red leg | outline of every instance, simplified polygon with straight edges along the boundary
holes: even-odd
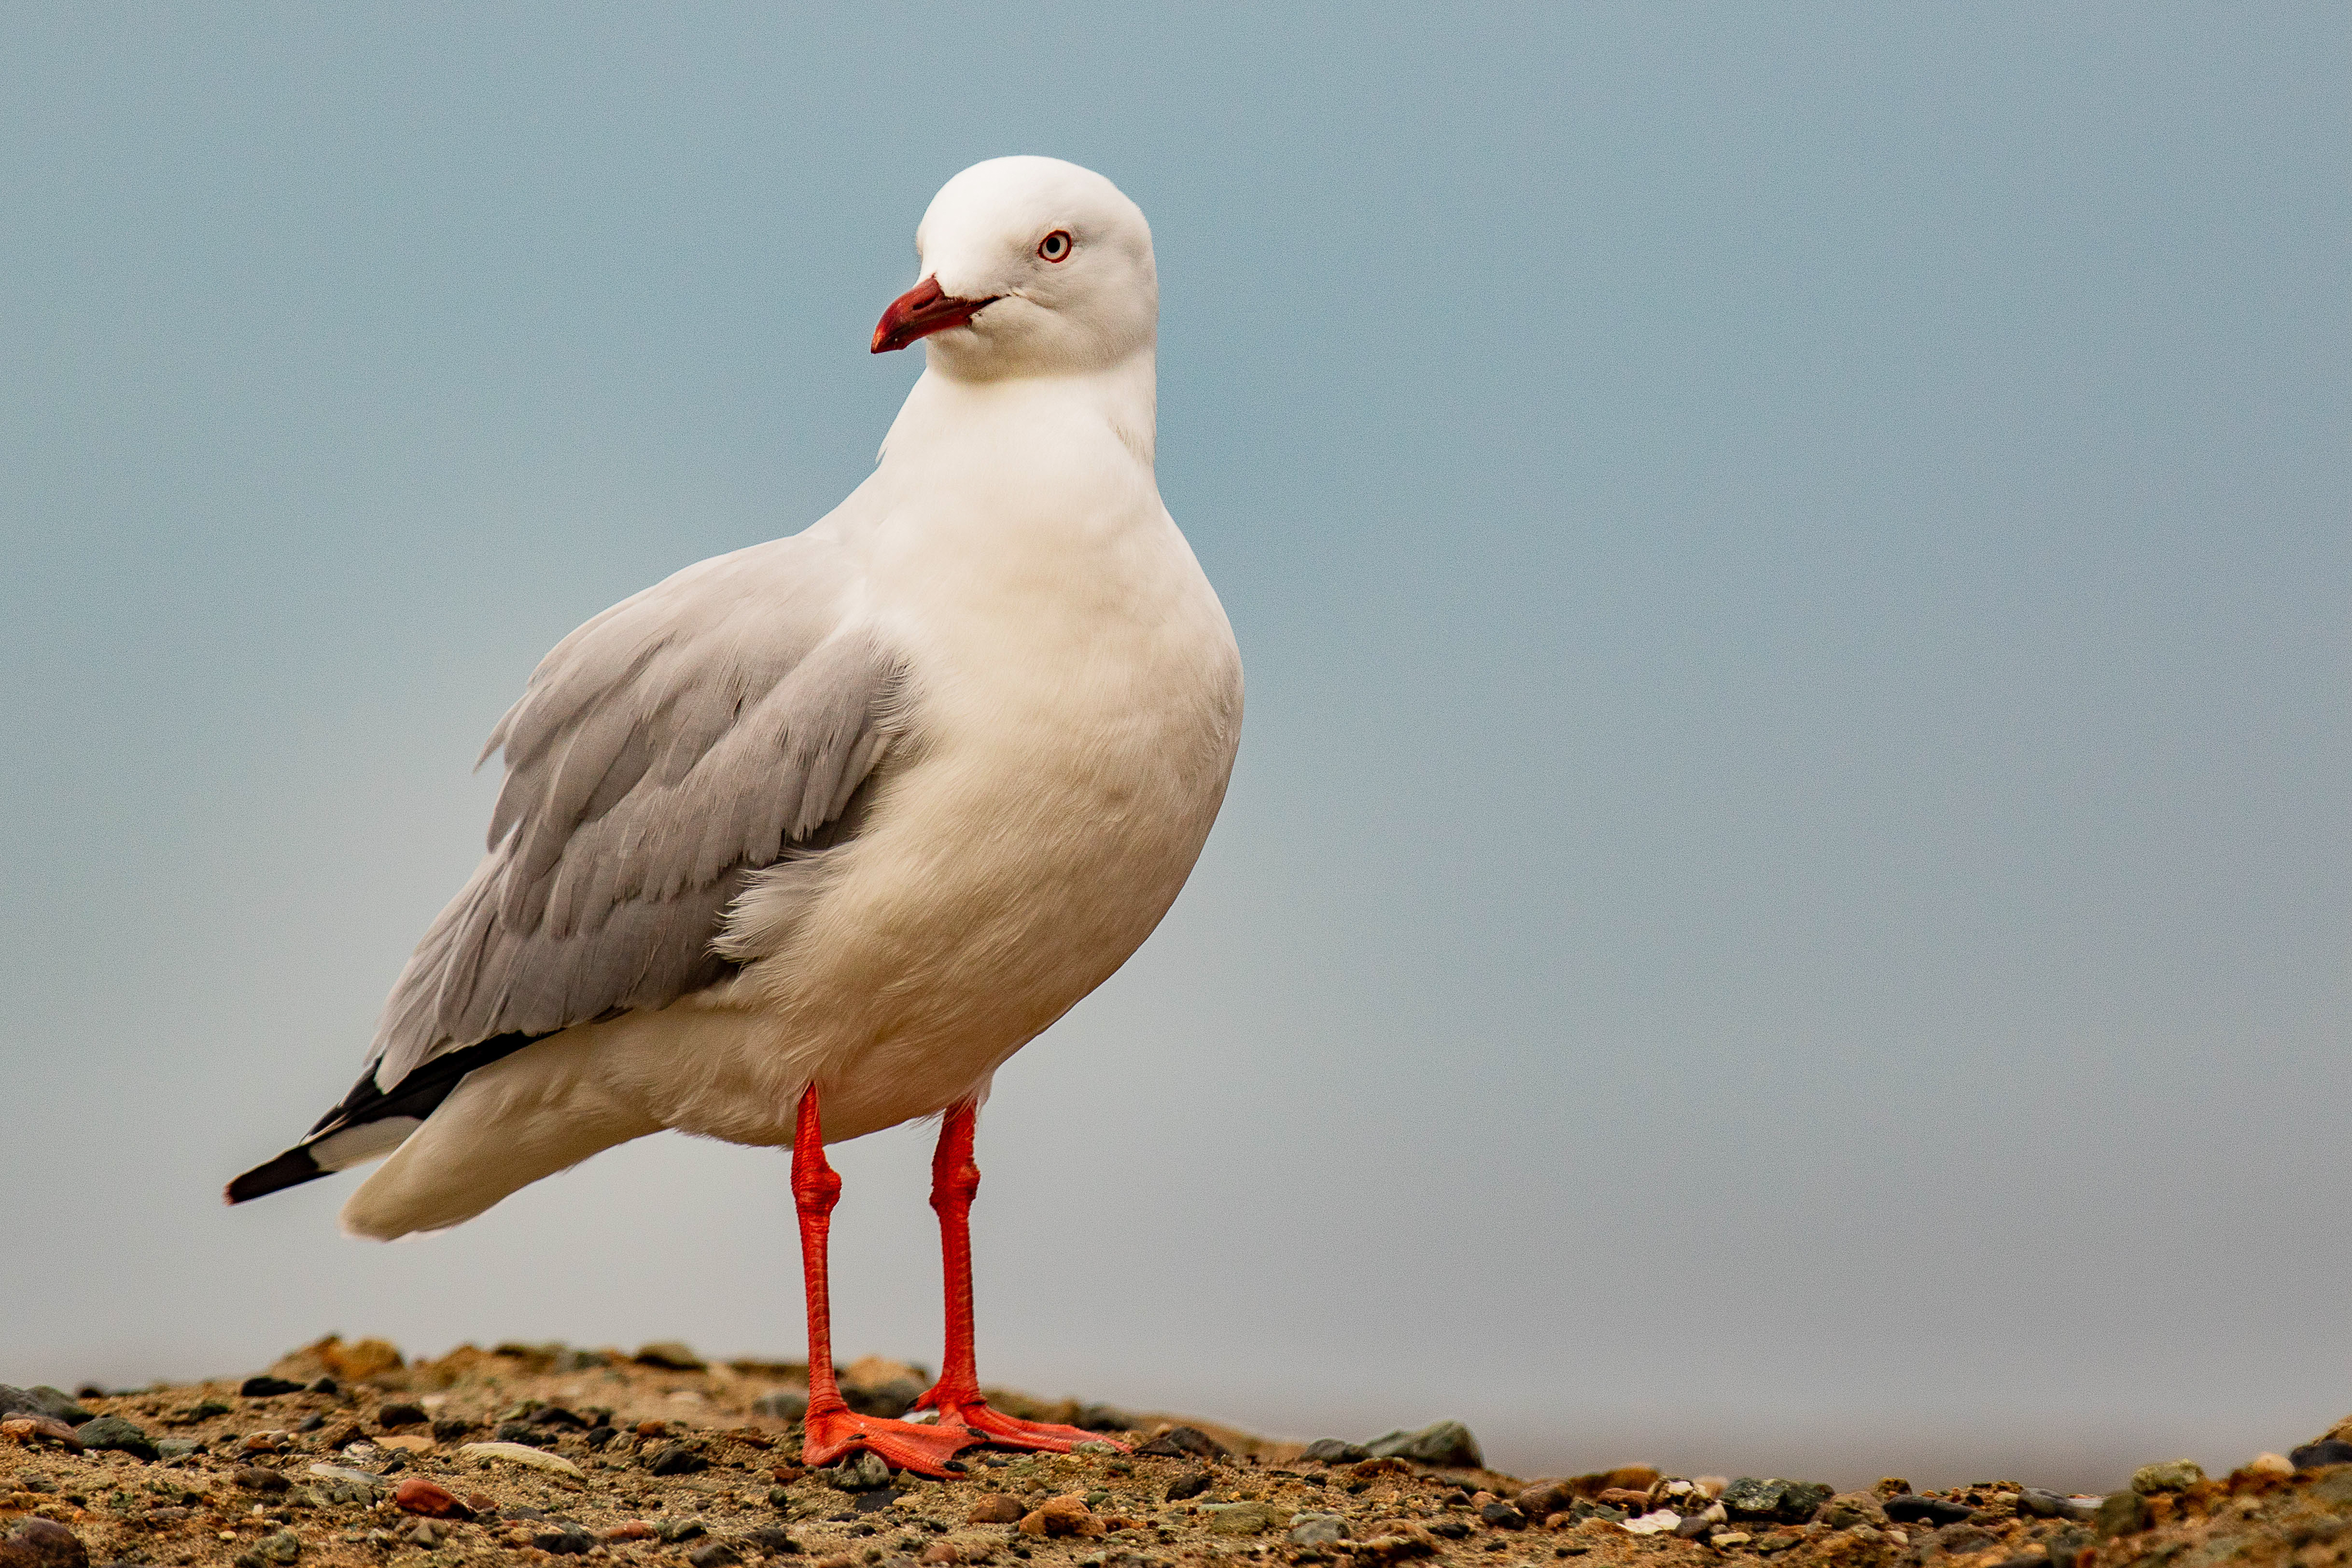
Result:
[[[840,1193],[841,1180],[824,1157],[817,1089],[812,1083],[800,1100],[793,1152],[793,1184],[798,1216],[808,1317],[809,1406],[804,1419],[803,1463],[826,1465],[856,1447],[869,1449],[893,1467],[939,1478],[948,1458],[980,1439],[969,1432],[861,1415],[850,1411],[840,1393],[834,1372],[830,1339],[827,1253],[830,1216]]]
[[[934,1158],[932,1204],[940,1224],[945,1287],[946,1342],[941,1378],[918,1403],[919,1407],[937,1409],[940,1428],[968,1431],[995,1447],[1067,1452],[1078,1442],[1107,1439],[1076,1426],[1024,1421],[993,1411],[982,1397],[977,1381],[973,1341],[973,1300],[968,1214],[981,1178],[972,1152],[976,1107],[967,1100],[947,1111]]]

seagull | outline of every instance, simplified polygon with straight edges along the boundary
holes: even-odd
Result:
[[[947,182],[917,228],[918,282],[884,310],[870,344],[877,355],[922,342],[927,361],[863,484],[805,531],[698,563],[596,616],[555,646],[488,739],[505,769],[479,867],[422,938],[389,996],[357,1085],[291,1149],[228,1184],[233,1205],[388,1155],[341,1210],[346,1232],[380,1240],[448,1227],[601,1151],[665,1129],[790,1151],[806,1294],[810,1393],[803,1461],[825,1465],[856,1449],[929,1476],[974,1444],[1061,1452],[1093,1434],[991,1410],[974,1372],[969,1210],[979,1184],[974,1122],[999,1066],[1120,968],[1170,909],[1199,856],[1226,792],[1244,714],[1241,659],[1223,607],[1160,499],[1155,479],[1157,282],[1143,213],[1106,177],[1063,161],[1024,155],[982,162]],[[942,1239],[947,1348],[922,1422],[851,1413],[833,1374],[827,1269],[828,1221],[841,1187],[824,1144],[937,1116],[932,1197]]]

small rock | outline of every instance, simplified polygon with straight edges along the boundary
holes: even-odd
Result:
[[[207,1445],[200,1439],[180,1438],[157,1439],[156,1447],[160,1458],[166,1460],[186,1457],[205,1450]]]
[[[459,1417],[446,1417],[433,1421],[432,1433],[436,1442],[443,1443],[457,1442],[478,1427],[478,1423]]]
[[[1711,1539],[1711,1544],[1721,1551],[1748,1544],[1754,1539],[1748,1532],[1734,1531],[1716,1533]]]
[[[77,1452],[84,1447],[73,1427],[52,1416],[21,1414],[0,1420],[0,1436],[27,1447],[44,1443],[54,1444]]]
[[[1299,1455],[1302,1459],[1333,1465],[1351,1464],[1370,1457],[1369,1451],[1362,1446],[1336,1438],[1326,1437],[1311,1442]]]
[[[1646,1510],[1649,1494],[1647,1490],[1616,1487],[1601,1489],[1595,1500],[1603,1505],[1635,1511]]]
[[[556,1530],[534,1532],[530,1539],[533,1546],[555,1555],[584,1555],[595,1542],[594,1537],[584,1529],[576,1525],[565,1525]]]
[[[1527,1516],[1511,1503],[1497,1500],[1486,1502],[1478,1510],[1481,1521],[1490,1528],[1513,1531],[1524,1530],[1528,1523]]]
[[[1204,1505],[1202,1511],[1206,1517],[1208,1530],[1213,1534],[1259,1534],[1280,1524],[1282,1516],[1274,1505],[1261,1500],[1247,1500],[1232,1503]]]
[[[556,1427],[571,1431],[585,1431],[591,1425],[590,1421],[564,1406],[550,1405],[540,1407],[526,1417],[529,1424],[535,1426]]]
[[[396,1403],[381,1405],[377,1414],[377,1424],[382,1428],[389,1430],[409,1426],[423,1425],[429,1420],[428,1413],[420,1405],[413,1403]]]
[[[2245,1472],[2251,1475],[2284,1478],[2291,1477],[2295,1471],[2295,1466],[2289,1457],[2273,1452],[2264,1452],[2257,1455],[2243,1467]],[[2352,1460],[2352,1445],[2347,1445],[2347,1460]]]
[[[746,1549],[761,1556],[794,1555],[801,1550],[799,1544],[783,1530],[772,1525],[752,1527],[736,1539],[739,1549]]]
[[[1680,1539],[1699,1539],[1712,1534],[1720,1521],[1709,1520],[1702,1515],[1693,1515],[1682,1519],[1675,1528],[1674,1534]]]
[[[2330,1466],[2352,1463],[2352,1443],[2332,1437],[2294,1448],[2288,1457],[2293,1468],[2297,1470],[2313,1469]]]
[[[2130,1483],[2132,1490],[2144,1496],[2165,1492],[2184,1491],[2205,1479],[2205,1473],[2194,1460],[2177,1459],[2141,1467],[2134,1472]]]
[[[609,1527],[599,1533],[601,1539],[610,1542],[654,1539],[656,1534],[654,1526],[641,1520],[630,1520]]]
[[[954,1543],[939,1540],[926,1546],[919,1559],[920,1563],[937,1565],[954,1565],[963,1563],[963,1553]]]
[[[1886,1498],[1882,1506],[1888,1521],[1904,1524],[1924,1523],[1939,1526],[1967,1520],[1973,1511],[1968,1505],[1948,1500],[1906,1493]]]
[[[1363,1445],[1371,1458],[1396,1458],[1438,1468],[1484,1468],[1481,1448],[1468,1428],[1460,1422],[1448,1420],[1412,1431],[1393,1431]]]
[[[686,1559],[693,1568],[728,1568],[743,1561],[739,1553],[724,1542],[712,1541],[689,1552]]]
[[[672,1544],[703,1535],[706,1530],[699,1521],[689,1519],[666,1518],[655,1523],[656,1535],[666,1543]]]
[[[23,1520],[0,1543],[0,1568],[89,1568],[88,1551],[76,1533],[64,1525],[44,1518],[35,1517]]]
[[[241,1384],[239,1390],[240,1396],[249,1398],[266,1398],[302,1392],[302,1384],[264,1374],[247,1378]]]
[[[802,1420],[805,1415],[809,1401],[805,1389],[781,1389],[761,1396],[753,1401],[751,1407],[754,1414],[788,1421]]]
[[[1138,1455],[1177,1458],[1192,1457],[1212,1460],[1228,1458],[1228,1449],[1197,1428],[1188,1426],[1176,1426],[1136,1448]]]
[[[519,1444],[494,1441],[467,1443],[457,1451],[461,1458],[498,1459],[576,1478],[583,1474],[579,1466],[567,1458]]]
[[[278,1453],[286,1449],[291,1440],[291,1434],[279,1430],[263,1430],[246,1436],[240,1446],[241,1452],[256,1455]]]
[[[886,1461],[870,1450],[860,1448],[844,1458],[838,1464],[817,1472],[821,1479],[836,1489],[846,1492],[870,1492],[887,1488],[891,1482],[891,1473]]]
[[[2095,1515],[2100,1500],[2060,1494],[2042,1489],[2027,1487],[2021,1488],[2018,1495],[2017,1510],[2021,1517],[2087,1521]]]
[[[1197,1468],[1182,1472],[1170,1483],[1164,1495],[1167,1501],[1175,1502],[1199,1496],[1207,1491],[1213,1483],[1211,1472],[1204,1468]]]
[[[636,1363],[671,1371],[692,1372],[707,1370],[708,1363],[688,1346],[679,1341],[648,1342],[640,1348],[634,1358]]]
[[[1859,1525],[1883,1529],[1889,1518],[1877,1497],[1866,1492],[1850,1492],[1832,1495],[1822,1506],[1818,1515],[1819,1522],[1832,1530],[1849,1529]]]
[[[1675,1531],[1683,1521],[1680,1516],[1670,1510],[1659,1510],[1624,1521],[1621,1528],[1627,1532],[1637,1536],[1661,1534]]]
[[[50,1385],[36,1385],[27,1389],[0,1384],[0,1416],[21,1415],[49,1417],[75,1427],[93,1418],[94,1413],[82,1406],[75,1398]]]
[[[1570,1480],[1557,1479],[1535,1483],[1520,1490],[1512,1500],[1528,1520],[1539,1524],[1553,1515],[1570,1512],[1578,1500],[1574,1483]]]
[[[447,1526],[437,1524],[431,1519],[419,1519],[409,1530],[402,1533],[400,1539],[427,1550],[437,1548],[446,1538]]]
[[[2138,1532],[2151,1523],[2151,1511],[2146,1495],[2136,1489],[2127,1489],[2107,1495],[2095,1514],[2095,1529],[2101,1540]]]
[[[299,1537],[289,1531],[278,1531],[262,1538],[255,1543],[252,1552],[266,1563],[283,1564],[294,1563],[300,1555],[301,1544]]]
[[[290,1489],[291,1482],[280,1472],[250,1464],[239,1464],[231,1470],[231,1479],[239,1487],[262,1493],[283,1493]]]
[[[85,1448],[131,1453],[135,1457],[151,1461],[160,1457],[144,1430],[120,1415],[108,1415],[96,1417],[76,1427],[76,1436]]]
[[[1097,1403],[1081,1405],[1073,1415],[1071,1424],[1084,1430],[1101,1432],[1124,1432],[1135,1429],[1137,1424],[1133,1416],[1119,1408]]]
[[[700,1471],[709,1468],[709,1461],[684,1444],[672,1442],[653,1450],[645,1461],[644,1468],[655,1476],[673,1476]]]
[[[992,1493],[977,1500],[967,1511],[966,1522],[970,1524],[1002,1524],[1017,1522],[1025,1511],[1016,1500],[1004,1493]]]
[[[435,1481],[420,1477],[411,1477],[402,1480],[395,1489],[394,1500],[397,1507],[404,1512],[433,1518],[467,1518],[472,1510]]]
[[[1349,1536],[1349,1530],[1345,1519],[1339,1514],[1320,1512],[1304,1512],[1295,1516],[1286,1539],[1287,1544],[1301,1547],[1328,1546]]]

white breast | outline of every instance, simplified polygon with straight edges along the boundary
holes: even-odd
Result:
[[[1157,925],[1190,873],[1221,803],[1239,738],[1240,658],[1221,605],[1159,498],[1149,464],[1097,414],[1051,405],[1030,388],[1017,407],[958,412],[949,437],[907,453],[904,418],[883,468],[828,524],[864,563],[874,623],[911,668],[907,742],[892,751],[864,831],[828,858],[824,894],[719,999],[739,1027],[719,1031],[730,1066],[656,1110],[667,1123],[747,1142],[782,1138],[793,1083],[824,1082],[828,1137],[847,1136],[938,1110],[984,1084],[997,1065],[1112,973]]]

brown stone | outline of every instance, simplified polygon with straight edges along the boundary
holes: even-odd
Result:
[[[951,1565],[962,1563],[962,1552],[953,1544],[943,1540],[929,1544],[921,1553],[920,1561],[925,1563]]]
[[[656,1438],[666,1435],[667,1429],[666,1423],[658,1419],[649,1419],[638,1423],[635,1428],[636,1435],[642,1438]]]
[[[472,1510],[436,1482],[421,1477],[411,1477],[402,1480],[394,1490],[394,1503],[403,1511],[431,1518],[463,1518],[470,1516]]]
[[[1661,1473],[1656,1467],[1645,1464],[1620,1466],[1604,1473],[1603,1490],[1615,1489],[1639,1492],[1645,1495],[1661,1478]]]
[[[0,1422],[0,1435],[25,1446],[45,1443],[58,1444],[76,1453],[81,1451],[84,1446],[71,1426],[52,1417],[25,1414]]]
[[[88,1568],[89,1557],[86,1547],[71,1530],[48,1519],[34,1518],[24,1520],[0,1542],[0,1568]]]
[[[1020,1503],[1009,1495],[1001,1493],[984,1495],[975,1501],[967,1512],[966,1522],[971,1524],[997,1524],[1016,1522],[1022,1519],[1024,1510]]]
[[[1349,1473],[1353,1479],[1370,1480],[1385,1476],[1410,1476],[1412,1472],[1412,1468],[1403,1461],[1393,1458],[1381,1458],[1363,1460],[1351,1467]]]
[[[1051,1500],[1020,1520],[1018,1529],[1024,1534],[1041,1537],[1097,1537],[1107,1532],[1103,1521],[1094,1516],[1081,1496],[1065,1495]]]
[[[1525,1517],[1538,1525],[1553,1514],[1566,1512],[1571,1509],[1578,1497],[1573,1482],[1566,1479],[1551,1479],[1536,1482],[1516,1493],[1512,1500]]]
[[[241,1444],[242,1451],[248,1454],[270,1454],[284,1451],[290,1440],[290,1434],[281,1430],[264,1430],[248,1435]]]
[[[374,1441],[383,1448],[401,1450],[411,1453],[423,1453],[431,1451],[436,1447],[434,1438],[419,1434],[401,1434],[378,1436]]]
[[[631,1520],[612,1526],[599,1532],[599,1538],[605,1541],[632,1541],[650,1539],[657,1534],[656,1528],[646,1521]]]
[[[774,1467],[771,1471],[772,1479],[779,1484],[790,1484],[804,1478],[808,1472],[801,1466],[786,1464]]]
[[[1647,1489],[1636,1489],[1622,1487],[1603,1487],[1595,1500],[1602,1505],[1640,1510],[1645,1509],[1649,1496]]]
[[[1386,1568],[1390,1564],[1437,1553],[1437,1540],[1423,1527],[1405,1520],[1385,1520],[1370,1526],[1366,1538],[1356,1543],[1353,1558],[1357,1564],[1370,1564],[1374,1568]]]

